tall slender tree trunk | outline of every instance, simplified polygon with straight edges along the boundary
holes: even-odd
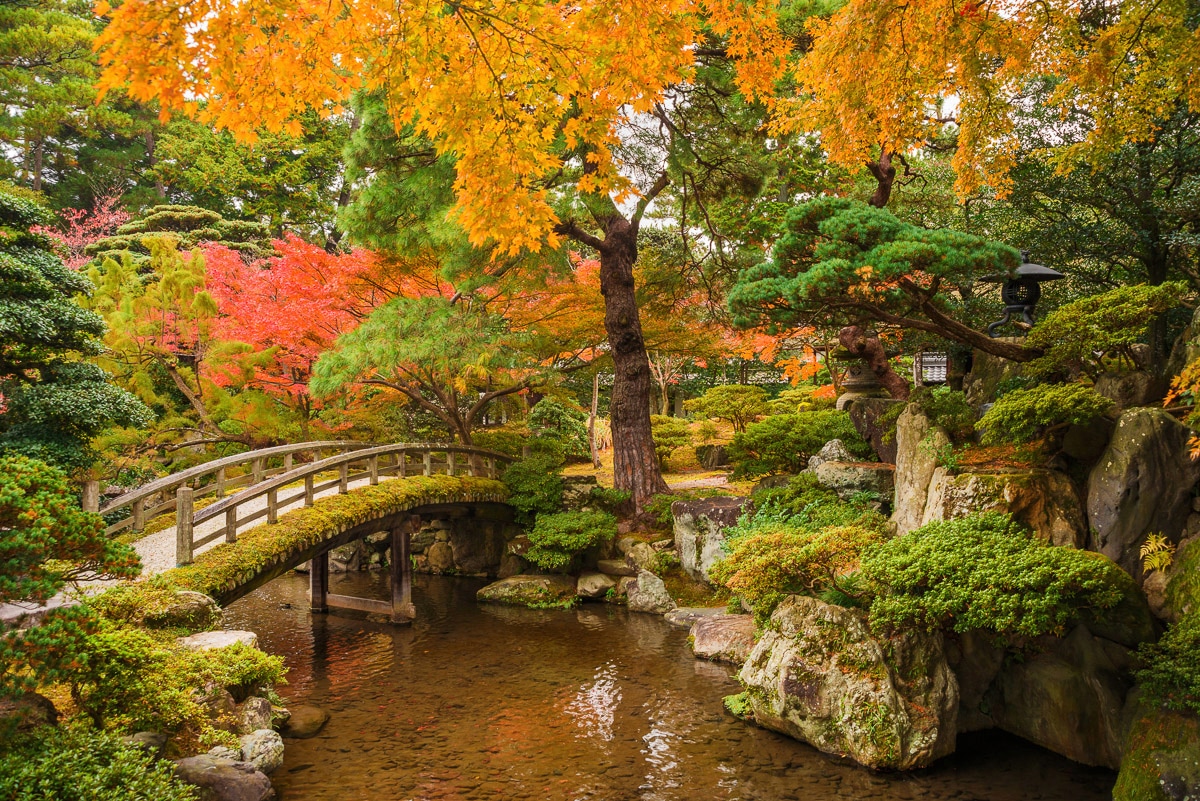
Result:
[[[637,228],[621,216],[615,215],[607,221],[600,254],[601,291],[605,302],[605,327],[614,364],[614,379],[610,406],[615,487],[630,492],[634,507],[640,511],[653,495],[668,492],[655,452],[650,423],[651,373],[636,300],[633,270],[637,256]]]
[[[32,190],[41,192],[43,185],[44,157],[45,147],[45,143],[44,139],[39,139],[34,146],[32,162]]]
[[[598,413],[600,375],[597,371],[593,377],[592,397],[588,422],[588,436],[593,466],[597,469],[601,468],[601,463],[595,430]]]

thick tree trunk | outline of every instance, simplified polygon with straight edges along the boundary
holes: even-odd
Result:
[[[651,374],[636,300],[633,270],[637,255],[637,228],[623,217],[615,216],[608,221],[600,253],[601,289],[605,303],[605,327],[614,364],[614,379],[610,407],[615,487],[629,492],[635,508],[640,511],[653,495],[668,492],[655,452],[650,423]]]
[[[905,400],[909,399],[910,389],[907,382],[893,370],[878,336],[869,333],[860,326],[847,326],[840,330],[838,338],[840,343],[852,353],[864,357],[879,381],[892,398]]]

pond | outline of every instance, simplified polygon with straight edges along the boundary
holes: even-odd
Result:
[[[406,799],[689,800],[964,799],[1089,801],[1110,798],[1114,773],[1083,767],[1006,735],[989,733],[960,737],[959,752],[928,770],[909,774],[877,774],[828,757],[802,743],[743,723],[724,712],[721,697],[739,691],[732,667],[695,660],[687,646],[687,631],[671,627],[662,618],[597,603],[568,611],[543,611],[476,604],[474,596],[482,579],[415,576],[416,623],[406,628],[342,615],[309,615],[306,600],[307,578],[291,574],[269,584],[226,610],[226,626],[257,631],[262,648],[285,657],[291,673],[282,693],[291,703],[321,706],[333,717],[315,739],[288,740],[284,766],[271,777],[281,799]],[[333,593],[388,598],[387,578],[378,572],[331,575]]]

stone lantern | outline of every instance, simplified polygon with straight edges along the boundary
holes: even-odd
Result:
[[[1034,324],[1034,310],[1041,293],[1040,283],[1065,278],[1063,274],[1042,265],[1028,262],[1028,252],[1022,252],[1023,262],[1012,274],[990,276],[980,279],[982,282],[1001,283],[1001,296],[1004,303],[1004,314],[1002,318],[988,326],[987,333],[992,339],[998,337],[1001,328],[1013,321],[1014,315],[1019,315],[1021,319],[1016,323],[1019,327],[1028,328]]]

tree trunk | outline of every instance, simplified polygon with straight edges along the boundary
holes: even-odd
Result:
[[[43,185],[44,155],[45,147],[44,139],[39,139],[34,148],[32,163],[32,190],[41,192]]]
[[[877,181],[876,190],[868,201],[869,205],[881,209],[887,206],[896,176],[896,170],[892,163],[893,154],[883,148],[878,161],[868,162],[866,166],[868,170]]]
[[[165,186],[160,175],[156,172],[157,161],[156,156],[156,142],[153,128],[149,128],[145,133],[144,137],[146,152],[147,166],[150,171],[155,172],[154,181],[155,181],[154,189],[157,196],[161,199],[165,199],[166,195]]]
[[[860,326],[846,326],[839,331],[839,342],[853,354],[864,357],[879,381],[892,398],[905,400],[909,398],[910,389],[906,381],[893,370],[877,335],[870,334]]]
[[[610,407],[615,487],[629,492],[635,509],[640,512],[652,496],[669,491],[661,475],[652,436],[650,420],[651,374],[636,301],[633,271],[637,256],[637,228],[622,216],[614,215],[607,223],[600,253],[601,290],[605,303],[605,327],[614,364],[614,378]]]
[[[593,378],[592,398],[588,423],[588,436],[593,466],[598,470],[601,466],[601,462],[597,445],[595,429],[598,413],[599,389],[600,372],[596,372]]]

